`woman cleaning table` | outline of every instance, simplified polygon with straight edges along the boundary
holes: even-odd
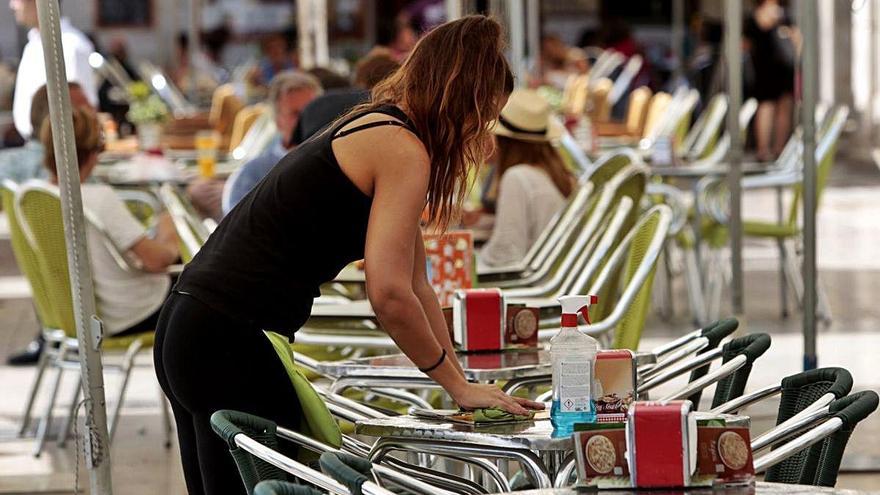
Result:
[[[543,405],[506,395],[495,386],[467,383],[456,359],[439,303],[427,280],[420,217],[426,208],[431,222],[442,230],[458,212],[471,164],[482,163],[489,152],[489,130],[512,90],[513,78],[503,54],[502,30],[498,22],[482,16],[469,16],[436,28],[422,39],[399,70],[373,89],[371,102],[358,107],[286,156],[226,217],[185,270],[162,312],[156,335],[155,358],[157,374],[174,411],[187,486],[190,493],[238,493],[244,491],[226,445],[211,431],[209,416],[218,409],[238,409],[287,425],[299,425],[300,408],[283,366],[262,330],[286,334],[292,342],[296,330],[306,322],[320,285],[332,279],[348,263],[365,257],[367,294],[381,324],[405,354],[464,408],[499,407],[518,415]]]

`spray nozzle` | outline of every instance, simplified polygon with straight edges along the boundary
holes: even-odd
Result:
[[[598,297],[595,295],[577,295],[573,296],[562,296],[558,299],[562,307],[562,327],[577,327],[577,317],[578,313],[582,314],[586,322],[590,325],[589,310],[590,306],[598,302]]]

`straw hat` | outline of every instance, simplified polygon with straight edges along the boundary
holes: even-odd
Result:
[[[533,142],[547,142],[559,138],[562,133],[562,126],[553,118],[550,105],[535,90],[517,89],[512,92],[493,129],[495,135],[508,137],[514,139]]]

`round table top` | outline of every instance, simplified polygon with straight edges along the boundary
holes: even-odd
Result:
[[[851,495],[859,495],[878,492],[857,491],[833,488],[761,482],[757,482],[754,486],[731,487],[720,489],[694,489],[640,490],[636,489],[630,490],[615,490],[608,492],[617,495],[630,495],[634,494],[657,495],[696,494],[694,493],[729,495],[745,495],[749,494],[764,495],[806,495],[810,494]],[[596,488],[588,489],[563,488],[565,489],[543,489],[511,492],[520,495],[577,495],[581,493],[597,493]]]

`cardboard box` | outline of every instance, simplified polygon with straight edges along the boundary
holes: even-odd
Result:
[[[630,475],[627,456],[626,424],[621,422],[612,424],[591,424],[589,430],[575,432],[573,436],[578,473],[578,486],[592,486],[600,488],[622,488],[631,487]]]
[[[697,440],[697,472],[692,478],[690,486],[721,486],[748,485],[754,483],[755,479],[749,427],[722,425],[707,425],[698,427]]]
[[[538,333],[540,317],[539,308],[529,308],[522,304],[508,304],[506,310],[506,323],[504,343],[505,348],[537,347],[538,343]]]
[[[501,350],[504,345],[505,317],[505,302],[503,293],[498,289],[467,289],[455,291],[453,301],[453,327],[454,341],[463,351],[478,351]]]
[[[473,237],[472,231],[451,231],[443,235],[425,234],[424,239],[425,244],[428,279],[437,294],[441,306],[451,306],[454,292],[459,289],[468,289],[473,287],[475,265]]]
[[[637,396],[637,381],[636,366],[633,352],[629,350],[600,350],[597,354],[595,369],[595,379],[594,398],[596,406],[597,418],[598,422],[625,422],[627,411]]]
[[[685,400],[662,402],[634,402],[628,410],[627,433],[630,471],[633,485],[642,488],[682,487],[690,485],[690,479],[696,468],[697,427],[695,418],[691,415],[692,402]]]

